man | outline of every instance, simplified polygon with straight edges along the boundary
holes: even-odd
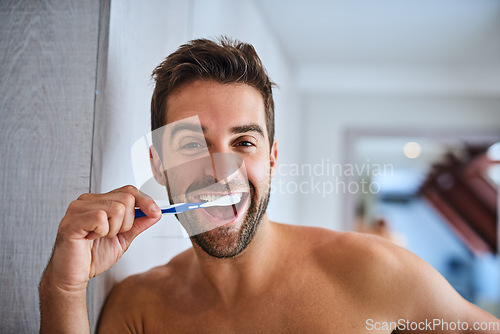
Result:
[[[404,333],[500,333],[499,320],[467,302],[432,268],[416,256],[378,237],[281,224],[270,221],[265,213],[270,191],[270,181],[275,172],[278,150],[274,135],[274,109],[271,83],[253,47],[246,44],[223,39],[218,42],[196,40],[182,46],[154,70],[156,85],[152,100],[152,130],[195,116],[199,118],[209,154],[228,153],[241,157],[246,169],[250,192],[248,202],[229,224],[192,236],[193,247],[175,257],[167,264],[128,278],[114,288],[105,304],[99,324],[100,333],[390,333],[394,330]],[[160,219],[160,212],[153,200],[141,194],[131,185],[104,194],[84,194],[71,204],[60,225],[52,257],[42,278],[40,286],[42,332],[88,333],[89,329],[85,303],[86,287],[91,278],[109,269],[122,255],[135,237]],[[134,207],[140,207],[147,217],[134,219]]]

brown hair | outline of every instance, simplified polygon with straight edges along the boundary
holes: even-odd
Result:
[[[271,148],[274,140],[274,103],[272,93],[273,82],[271,82],[264,68],[260,59],[252,45],[225,37],[221,37],[215,41],[204,39],[193,40],[181,46],[178,50],[171,54],[158,66],[154,69],[152,76],[156,83],[151,102],[151,123],[152,131],[166,125],[166,101],[169,94],[182,85],[198,80],[213,80],[221,84],[238,83],[247,84],[257,89],[263,97],[266,116],[266,124]]]

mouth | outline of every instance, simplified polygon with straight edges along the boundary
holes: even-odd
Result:
[[[249,205],[249,192],[239,191],[234,191],[229,194],[215,194],[211,193],[199,194],[193,197],[194,202],[212,202],[229,195],[234,201],[239,200],[235,204],[224,206],[215,206],[198,209],[204,217],[206,222],[217,227],[232,224],[241,218]]]

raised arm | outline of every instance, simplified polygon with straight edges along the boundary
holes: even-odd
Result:
[[[45,270],[40,283],[41,333],[90,333],[86,306],[86,289],[90,279],[104,272],[114,265],[127,249],[136,236],[157,222],[161,217],[161,212],[152,199],[142,194],[134,186],[126,186],[104,194],[84,194],[70,204],[66,213],[59,226],[52,256]],[[148,216],[134,219],[135,207],[139,207]]]

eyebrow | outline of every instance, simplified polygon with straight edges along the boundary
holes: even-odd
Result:
[[[264,137],[264,133],[261,127],[257,124],[246,124],[248,125],[243,125],[234,127],[230,129],[231,133],[236,134],[238,134],[250,132],[255,132],[259,134],[263,137]]]
[[[174,126],[170,132],[170,140],[172,141],[177,133],[184,131],[191,131],[197,133],[206,133],[206,127],[202,126],[198,124],[186,123],[179,123]],[[250,132],[257,132],[260,136],[264,137],[264,133],[261,127],[257,124],[246,124],[238,126],[230,128],[230,132],[234,134],[238,134]]]
[[[170,134],[170,140],[172,141],[177,133],[181,132],[182,131],[189,131],[197,133],[203,133],[207,130],[203,127],[199,127],[201,126],[199,124],[185,123],[181,123],[177,124],[171,129]]]

